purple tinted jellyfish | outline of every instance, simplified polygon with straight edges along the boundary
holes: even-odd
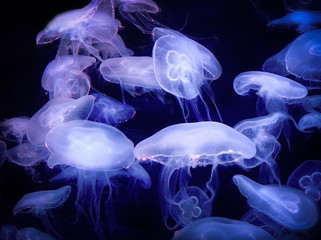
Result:
[[[54,240],[56,239],[51,236],[36,229],[31,227],[27,227],[27,228],[20,229],[17,233],[17,235],[16,240]]]
[[[186,226],[182,229],[174,233],[172,240],[200,240],[209,239],[231,240],[235,239],[242,240],[274,240],[276,239],[263,229],[249,223],[220,217],[209,217],[202,219],[198,220]]]
[[[261,97],[264,101],[266,112],[270,113],[282,111],[283,112],[287,112],[287,105],[293,102],[303,98],[307,95],[307,89],[302,85],[288,78],[271,73],[266,72],[254,71],[250,71],[239,74],[234,80],[233,86],[236,93],[240,95],[246,95],[252,90],[256,91],[256,93],[259,97],[258,100],[257,109],[258,113],[262,113],[261,107],[259,102]]]
[[[1,167],[5,160],[7,152],[7,148],[5,142],[4,142],[0,140],[0,167]]]
[[[285,59],[287,70],[292,74],[299,78],[302,78],[306,80],[315,81],[321,81],[321,29],[308,32],[301,35],[293,41],[286,54]]]
[[[0,137],[7,141],[15,142],[17,143],[21,143],[27,141],[27,130],[29,119],[28,117],[15,117],[17,118],[12,118],[4,121],[0,123]]]
[[[161,173],[159,184],[159,195],[163,219],[167,228],[173,229],[179,226],[184,226],[192,222],[197,219],[208,217],[211,213],[211,206],[215,191],[214,181],[216,176],[214,171],[219,164],[230,164],[245,158],[252,158],[255,154],[255,145],[247,137],[233,129],[223,124],[215,122],[200,122],[196,123],[185,123],[173,125],[165,128],[148,138],[137,144],[134,151],[136,158],[140,161],[150,160],[165,165]],[[195,186],[187,186],[191,177],[190,169],[195,167],[211,165],[212,168],[210,180],[205,184],[210,193],[209,197],[205,192],[207,191]],[[168,222],[171,218],[176,222],[174,226],[169,226]]]
[[[94,97],[86,95],[78,99],[64,98],[55,98],[46,103],[29,121],[28,126],[27,134],[30,142],[35,145],[45,145],[45,138],[49,130],[58,125],[64,122],[72,120],[83,119],[87,119],[91,112],[93,108],[94,102]]]
[[[0,232],[0,239],[5,240],[9,240],[16,239],[16,235],[18,230],[15,226],[10,224],[5,224],[7,225],[3,225]]]
[[[52,218],[52,214],[51,210],[61,206],[65,202],[69,196],[72,188],[68,185],[55,190],[40,191],[27,194],[20,199],[16,204],[13,210],[13,215],[20,213],[31,213],[35,216],[41,218],[48,231],[52,232],[59,237],[62,238],[62,236],[56,231],[55,231],[50,222],[49,218]]]
[[[309,131],[319,129],[321,129],[321,113],[317,112],[313,112],[305,115],[299,120],[298,127],[301,131]]]
[[[249,205],[253,208],[269,217],[274,221],[283,226],[292,230],[299,231],[310,229],[315,226],[319,219],[319,211],[314,201],[305,195],[302,191],[288,186],[280,185],[261,185],[242,175],[236,175],[232,177],[234,182],[237,185],[242,195],[246,197]]]
[[[305,192],[308,196],[312,197],[315,201],[319,201],[321,198],[321,161],[319,160],[308,160],[303,162],[300,166],[295,169],[289,177],[287,183],[287,185],[297,188]]]
[[[183,102],[186,101],[190,103],[193,110],[198,115],[197,102],[197,96],[201,99],[205,105],[207,113],[208,120],[210,120],[209,110],[208,110],[201,93],[201,87],[203,87],[215,106],[220,119],[222,121],[218,110],[214,101],[214,95],[210,86],[211,82],[219,78],[222,72],[221,66],[213,54],[206,48],[176,31],[162,28],[154,28],[152,34],[155,42],[153,49],[153,63],[157,81],[163,90],[172,94],[177,97],[184,113],[185,112]],[[202,116],[197,116],[198,120],[202,120]]]

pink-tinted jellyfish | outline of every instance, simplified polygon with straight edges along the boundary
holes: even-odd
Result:
[[[71,178],[77,178],[77,196],[76,200],[77,216],[83,214],[89,217],[94,225],[96,231],[98,235],[103,238],[103,233],[102,222],[100,214],[101,198],[106,187],[108,187],[108,198],[105,205],[110,205],[110,200],[112,196],[112,192],[110,179],[120,177],[127,174],[140,181],[143,187],[150,188],[150,180],[149,176],[146,172],[139,164],[134,162],[134,147],[132,142],[120,131],[116,128],[106,124],[96,122],[81,120],[75,120],[61,124],[49,131],[46,137],[46,145],[52,154],[48,161],[48,166],[53,167],[57,165],[64,166],[71,166],[63,169],[58,179],[65,176]],[[112,207],[105,210],[109,217],[112,213]]]
[[[251,224],[244,222],[226,218],[218,217],[208,217],[203,219],[198,220],[186,226],[182,229],[174,233],[172,240],[231,240],[235,239],[240,240],[274,240],[276,239],[267,232],[261,228]]]
[[[233,176],[233,182],[237,185],[242,195],[246,197],[249,205],[259,212],[264,214],[277,223],[289,229],[296,231],[301,231],[309,229],[315,226],[319,219],[319,210],[315,202],[301,191],[291,187],[283,185],[262,185],[242,175],[237,175]]]
[[[306,114],[300,118],[298,125],[298,129],[299,129],[302,131],[311,131],[319,129],[320,131],[321,127],[321,113],[319,112],[314,112]]]
[[[148,138],[137,144],[134,151],[135,156],[138,160],[143,162],[148,160],[160,163],[164,165],[160,176],[159,187],[159,195],[163,219],[167,228],[173,229],[179,226],[184,226],[198,219],[210,216],[212,201],[214,197],[216,180],[215,170],[217,165],[222,164],[227,165],[241,160],[244,158],[252,158],[256,152],[254,143],[242,134],[224,124],[215,122],[199,122],[195,123],[185,123],[173,125],[165,128]],[[191,176],[190,168],[194,168],[208,165],[212,166],[211,175],[209,180],[206,184],[206,190],[196,186],[188,186]],[[174,226],[170,226],[170,220],[175,221]],[[209,194],[205,193],[209,191]]]
[[[50,99],[57,97],[67,97],[76,99],[88,94],[91,86],[90,77],[82,71],[90,66],[96,61],[95,58],[87,56],[78,56],[75,58],[72,56],[60,56],[55,59],[48,64],[43,74],[41,82],[43,89],[49,92]]]
[[[311,197],[316,201],[319,201],[321,198],[321,161],[319,160],[308,160],[306,161],[305,161],[292,172],[288,179],[287,184],[288,185],[299,189],[303,191],[307,195]]]
[[[287,105],[288,105],[300,99],[304,98],[307,94],[307,89],[302,85],[288,78],[271,73],[266,72],[254,71],[248,71],[240,74],[234,79],[233,86],[236,93],[240,95],[246,95],[253,90],[259,96],[257,106],[257,111],[260,115],[262,112],[262,108],[266,110],[268,113],[279,112],[287,112]],[[260,102],[261,100],[263,100],[264,108]]]
[[[27,136],[27,130],[29,121],[29,117],[14,117],[16,118],[11,118],[4,121],[0,123],[0,137],[5,140],[17,143],[20,143],[28,141]]]
[[[321,28],[313,31],[308,32],[301,35],[293,41],[288,50],[285,57],[286,66],[288,71],[292,74],[299,78],[302,78],[306,80],[315,81],[321,81]]]
[[[20,213],[31,213],[35,216],[40,218],[44,224],[48,231],[53,233],[60,238],[62,237],[52,226],[50,222],[50,218],[53,218],[51,210],[56,208],[62,206],[69,196],[72,188],[68,185],[55,190],[50,190],[34,192],[24,195],[16,204],[13,210],[13,215]]]
[[[221,66],[213,54],[206,48],[182,34],[173,30],[162,28],[154,28],[152,34],[154,41],[155,41],[153,49],[153,61],[156,78],[162,89],[176,96],[180,104],[185,117],[185,111],[187,111],[187,116],[191,112],[195,114],[196,118],[200,121],[204,119],[199,111],[198,104],[198,98],[202,101],[206,109],[206,120],[211,120],[210,112],[202,96],[201,87],[203,88],[213,103],[217,111],[220,121],[222,121],[218,110],[214,101],[214,95],[210,85],[212,81],[218,79],[222,72]]]

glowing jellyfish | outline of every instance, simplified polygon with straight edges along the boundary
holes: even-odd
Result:
[[[92,111],[94,103],[94,97],[86,95],[78,99],[64,98],[57,98],[53,99],[48,102],[29,120],[27,134],[30,142],[35,145],[45,145],[45,138],[49,130],[58,125],[64,122],[72,120],[83,119],[87,119]]]
[[[305,111],[312,113],[313,112],[321,112],[321,95],[309,95],[311,96],[307,96],[303,99],[302,100],[302,105]]]
[[[305,115],[300,119],[298,124],[298,128],[303,131],[307,130],[309,131],[319,129],[321,129],[321,113],[317,112],[313,112]]]
[[[112,195],[110,179],[124,176],[124,172],[141,182],[143,187],[150,187],[150,180],[149,176],[141,166],[135,162],[133,143],[120,131],[116,128],[109,125],[96,122],[81,120],[73,120],[59,125],[51,130],[46,137],[46,145],[52,154],[48,161],[48,166],[53,167],[57,165],[66,165],[77,169],[77,171],[69,171],[65,174],[72,174],[72,177],[77,177],[77,200],[76,198],[77,215],[83,214],[88,217],[93,223],[96,231],[98,235],[103,236],[102,222],[100,212],[100,202],[105,188],[109,186],[109,192],[106,204],[110,202]]]
[[[135,109],[131,106],[127,104],[119,102],[103,94],[92,94],[95,98],[94,106],[92,111],[88,119],[91,120],[116,126],[120,123],[123,122],[127,121],[132,118],[135,114]]]
[[[17,118],[12,118],[4,121],[0,123],[0,135],[4,140],[9,141],[20,143],[27,141],[27,130],[29,119],[28,117],[15,117]]]
[[[43,74],[42,79],[42,87],[49,92],[50,98],[60,97],[79,98],[88,94],[91,85],[90,82],[90,78],[83,70],[92,65],[96,61],[95,58],[86,56],[78,56],[75,58],[72,56],[60,56],[55,59],[48,64]]]
[[[274,240],[276,239],[267,232],[261,228],[251,224],[244,222],[226,218],[218,217],[208,217],[203,219],[198,220],[186,226],[182,229],[174,233],[172,240],[199,240],[208,239],[231,240],[235,239],[242,240]]]
[[[319,201],[321,198],[321,161],[319,160],[309,160],[305,161],[299,166],[295,169],[289,177],[287,183],[287,185],[297,188],[305,192],[308,196],[312,197],[315,201]]]
[[[306,32],[313,30],[321,26],[321,12],[313,11],[295,11],[288,14],[284,17],[279,19],[274,20],[268,23],[268,26],[287,28],[293,26],[297,27],[296,28],[296,29],[299,33]]]
[[[308,32],[301,35],[293,41],[286,54],[285,59],[287,70],[292,74],[299,78],[302,78],[306,80],[317,81],[321,81],[321,29]]]
[[[287,105],[296,100],[304,98],[307,94],[307,89],[302,85],[292,80],[285,77],[270,73],[266,72],[254,71],[248,71],[240,74],[234,79],[233,86],[236,93],[240,95],[246,95],[252,90],[256,91],[256,94],[263,99],[265,105],[265,109],[270,113],[277,112],[287,112]],[[259,114],[261,111],[261,107],[259,102],[260,98],[258,98],[257,110]]]
[[[48,231],[52,232],[59,237],[62,238],[62,236],[56,231],[55,231],[50,222],[49,218],[52,218],[51,210],[61,206],[65,202],[69,196],[72,188],[68,185],[55,190],[40,191],[27,194],[20,199],[16,204],[13,210],[13,215],[20,213],[31,213],[35,216],[40,218],[43,222]]]
[[[211,206],[215,191],[215,175],[214,171],[217,165],[222,164],[230,164],[238,161],[244,158],[252,158],[255,154],[255,147],[254,143],[242,134],[224,124],[213,122],[199,122],[195,123],[185,123],[173,125],[165,128],[148,138],[137,144],[134,151],[136,158],[140,161],[151,160],[165,165],[160,176],[159,187],[159,195],[163,219],[167,228],[173,229],[180,225],[184,226],[197,219],[208,217],[211,213]],[[195,186],[187,186],[191,176],[190,169],[194,167],[212,165],[212,170],[210,180],[206,183],[206,187],[210,192],[210,196],[207,195],[205,190]],[[169,226],[168,221],[170,217],[177,223],[173,226]]]
[[[219,77],[222,72],[221,66],[213,54],[207,49],[198,43],[175,31],[162,28],[154,28],[152,33],[155,43],[153,49],[153,61],[156,78],[161,88],[177,97],[184,113],[185,112],[184,108],[188,106],[183,107],[183,102],[186,101],[190,104],[198,120],[202,120],[197,108],[197,96],[201,99],[205,105],[207,113],[208,120],[211,119],[210,115],[201,93],[201,87],[203,87],[207,94],[211,99],[217,110],[220,120],[221,118],[215,103],[214,100],[214,95],[210,86],[211,82]]]
[[[54,240],[56,239],[51,236],[36,229],[31,227],[27,227],[27,228],[20,229],[17,233],[17,240]]]
[[[288,186],[280,185],[261,185],[242,175],[236,175],[232,177],[234,182],[237,185],[242,195],[246,197],[249,205],[253,208],[269,217],[274,221],[283,226],[290,229],[300,231],[310,229],[318,222],[319,215],[319,211],[314,201],[305,195],[302,191]]]

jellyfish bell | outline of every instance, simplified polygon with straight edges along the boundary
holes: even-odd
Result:
[[[34,228],[30,227],[25,227],[27,228],[20,229],[17,233],[17,240],[29,239],[38,240],[52,240],[56,239],[49,235]]]
[[[300,118],[298,125],[298,129],[302,131],[312,131],[321,129],[321,113],[317,112],[314,112],[306,114]]]

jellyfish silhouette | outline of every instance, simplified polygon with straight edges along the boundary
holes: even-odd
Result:
[[[63,238],[53,227],[50,222],[49,218],[53,218],[51,210],[56,208],[62,205],[66,201],[69,196],[72,188],[68,185],[55,190],[40,191],[27,194],[20,199],[16,204],[13,210],[13,215],[20,213],[31,213],[35,216],[40,218],[44,224],[48,231],[54,233],[58,238]]]
[[[222,72],[221,66],[213,54],[206,48],[182,34],[173,30],[162,28],[154,28],[152,34],[153,38],[155,42],[153,48],[153,63],[157,81],[163,90],[172,94],[177,97],[185,117],[185,110],[189,113],[193,111],[197,120],[202,121],[204,117],[201,116],[198,106],[198,98],[202,101],[206,109],[206,120],[211,120],[209,110],[202,96],[201,87],[205,90],[206,94],[209,96],[215,107],[220,121],[222,121],[219,111],[214,101],[214,95],[210,85],[212,81],[218,79]]]
[[[160,163],[164,165],[160,176],[159,187],[159,195],[163,219],[167,228],[173,229],[179,226],[184,226],[192,222],[197,219],[208,217],[211,213],[211,206],[215,193],[216,175],[215,170],[217,165],[222,164],[227,165],[238,161],[244,158],[252,158],[255,154],[255,147],[254,143],[242,134],[224,124],[213,122],[198,122],[196,123],[185,123],[173,125],[165,128],[148,138],[137,144],[134,151],[136,158],[140,161],[145,161],[149,160]],[[196,186],[189,186],[188,184],[191,178],[190,168],[194,167],[212,165],[210,180],[206,184],[206,190]],[[175,221],[174,227],[169,225],[170,216]],[[205,192],[209,191],[209,195]]]
[[[261,185],[242,175],[237,175],[233,176],[233,182],[237,185],[242,195],[246,197],[249,205],[256,210],[264,214],[274,221],[283,226],[292,230],[301,231],[309,229],[315,226],[319,218],[319,211],[314,201],[308,197],[300,190],[284,185]]]
[[[261,115],[266,115],[262,113],[262,108],[265,108],[268,113],[279,112],[287,112],[287,105],[294,103],[299,99],[304,98],[307,94],[307,89],[302,85],[288,78],[271,73],[266,72],[254,71],[250,71],[239,74],[234,80],[233,86],[236,93],[240,95],[246,95],[252,90],[256,91],[256,94],[259,96],[257,104],[257,112]],[[264,107],[261,106],[262,102],[259,102],[263,100]]]
[[[298,129],[299,129],[302,131],[311,131],[321,129],[321,113],[317,112],[314,112],[306,114],[300,118],[298,125]]]
[[[106,124],[96,122],[81,120],[73,120],[61,124],[49,131],[46,137],[46,144],[51,152],[48,162],[48,167],[53,167],[57,165],[66,165],[77,169],[69,172],[70,168],[63,168],[62,173],[67,169],[66,176],[73,178],[77,178],[77,196],[76,200],[77,218],[82,214],[88,217],[92,222],[98,235],[102,238],[104,237],[101,215],[100,214],[101,198],[106,187],[108,187],[108,197],[105,204],[109,206],[112,195],[111,182],[111,178],[118,178],[126,174],[141,182],[143,187],[150,187],[150,177],[138,163],[134,162],[134,147],[132,142],[120,131],[116,128]],[[111,222],[112,207],[105,210]],[[60,174],[60,179],[65,174]]]
[[[0,123],[0,137],[6,141],[9,141],[17,143],[27,142],[28,141],[27,136],[27,130],[29,119],[28,117],[14,117],[16,118],[11,118],[4,121]]]
[[[275,238],[267,232],[261,228],[246,222],[239,221],[232,219],[225,218],[219,217],[209,217],[202,219],[200,219],[186,226],[182,229],[174,233],[172,240],[194,240],[211,239],[230,240],[234,239],[245,240],[275,240]]]
[[[292,74],[299,78],[302,78],[306,80],[315,81],[321,81],[321,30],[317,29],[303,34],[294,40],[290,46],[286,54],[285,59],[287,70]]]

